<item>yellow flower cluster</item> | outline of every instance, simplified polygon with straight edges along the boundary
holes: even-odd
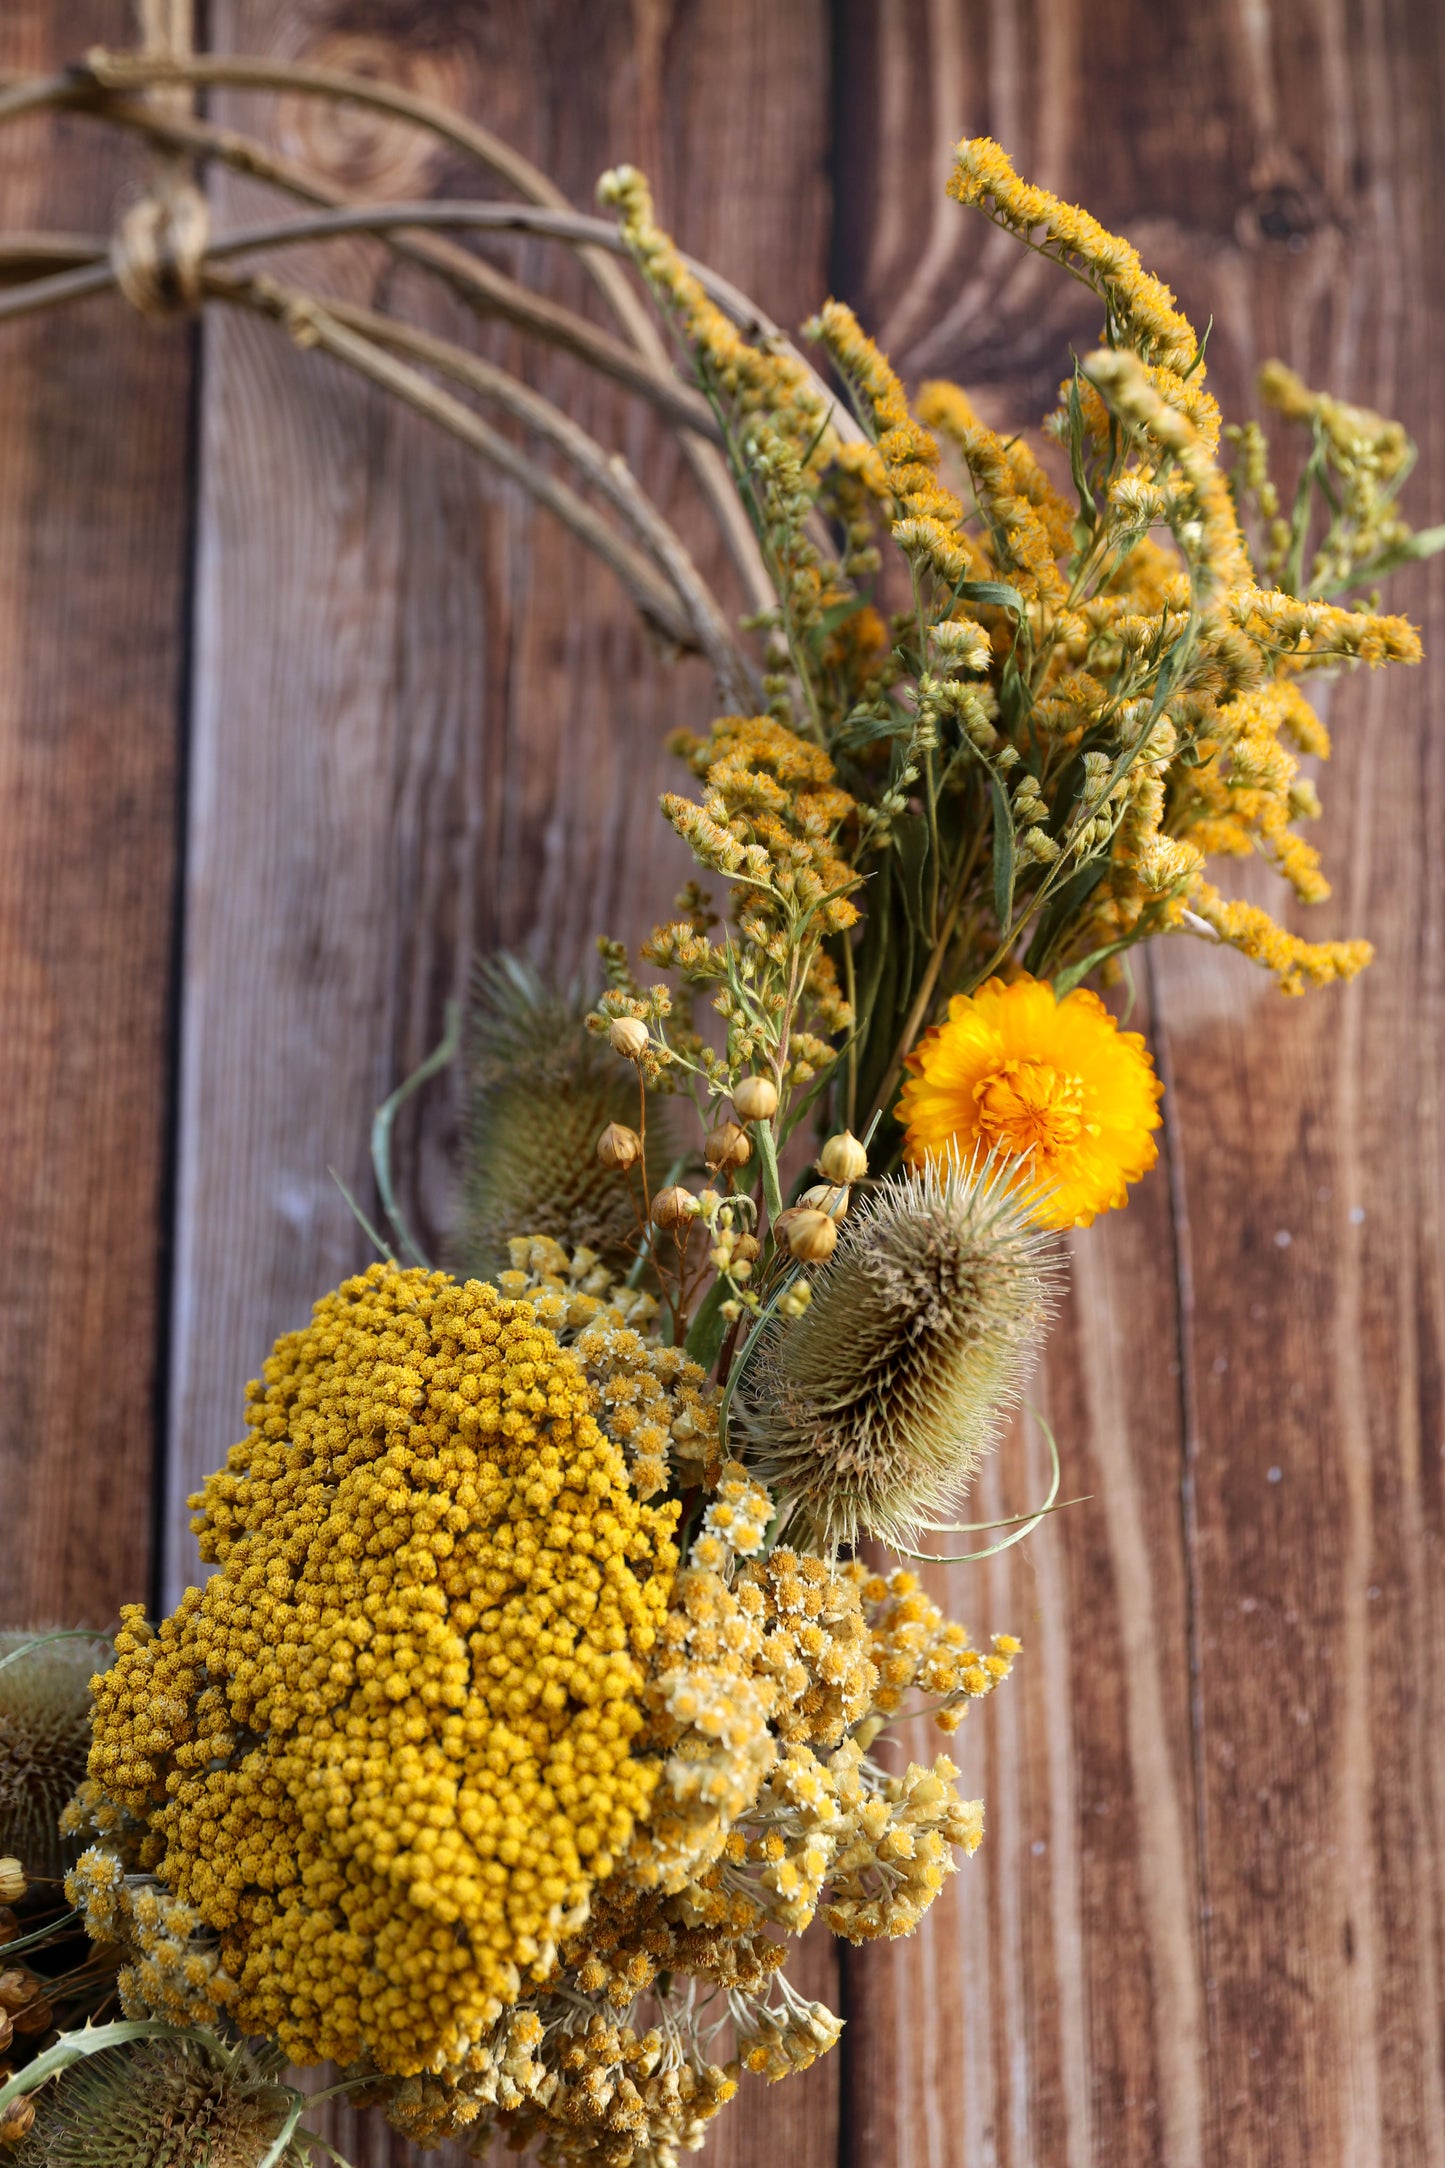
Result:
[[[400,2074],[454,2063],[522,1988],[551,1969],[558,1936],[583,1918],[593,1884],[611,1872],[647,1809],[657,1769],[637,1756],[644,1668],[668,1608],[675,1508],[642,1506],[629,1488],[620,1451],[595,1423],[586,1374],[531,1310],[483,1284],[378,1265],[317,1304],[310,1327],[281,1339],[248,1406],[248,1436],[197,1499],[203,1554],[221,1569],[153,1634],[129,1613],[114,1668],[97,1681],[91,1778],[150,1827],[153,1871],[215,1933],[243,2031],[273,2034],[296,2061],[361,2059]]]
[[[875,460],[859,466],[860,478],[882,499],[892,501],[892,537],[909,558],[924,563],[945,586],[955,586],[978,567],[978,550],[964,532],[964,506],[938,475],[940,452],[934,436],[911,414],[902,385],[881,350],[863,332],[850,308],[831,299],[806,328],[809,335],[823,344],[862,409],[871,416],[876,435]]]
[[[1007,1678],[1022,1644],[1011,1634],[994,1634],[987,1654],[973,1645],[964,1627],[948,1619],[910,1571],[898,1568],[886,1576],[870,1576],[860,1592],[870,1631],[872,1657],[880,1680],[873,1699],[873,1709],[892,1719],[910,1694],[922,1694],[932,1705],[932,1720],[939,1730],[952,1734],[963,1720],[972,1701],[985,1697]]]
[[[663,1762],[651,1817],[610,1879],[598,1887],[586,1921],[560,1942],[554,1971],[528,2001],[507,2011],[446,2070],[390,2081],[378,2092],[395,2127],[425,2143],[465,2131],[475,2150],[496,2130],[518,2145],[541,2138],[546,2159],[623,2159],[700,2141],[703,2124],[730,2095],[743,2069],[772,2082],[805,2067],[837,2042],[841,2022],[822,2005],[798,1995],[782,1973],[787,1936],[803,1932],[821,1907],[834,1931],[858,1941],[911,1930],[953,1868],[952,1847],[977,1848],[982,1807],[959,1797],[947,1759],[891,1777],[867,1758],[867,1749],[913,1694],[929,1697],[935,1722],[951,1730],[958,1710],[1006,1677],[1018,1643],[1000,1635],[987,1655],[940,1615],[908,1574],[871,1578],[860,1563],[831,1570],[815,1557],[782,1549],[726,1578],[696,1568],[678,1574],[643,1692],[649,1720],[637,1748]],[[708,1994],[724,1994],[736,2045],[730,2064],[714,2062]],[[652,1998],[648,2030],[637,2021],[641,1998]]]
[[[881,1937],[891,1939],[913,1932],[950,1874],[956,1871],[955,1847],[971,1857],[983,1839],[983,1803],[961,1800],[953,1786],[958,1769],[946,1755],[939,1755],[930,1770],[911,1762],[901,1777],[889,1777],[856,1807],[853,1832],[834,1860],[830,1874],[831,1894],[823,1913],[830,1930],[855,1944]]]
[[[498,1277],[504,1295],[528,1302],[542,1322],[577,1356],[595,1390],[594,1412],[601,1428],[625,1453],[632,1490],[644,1501],[669,1488],[675,1462],[687,1481],[698,1481],[707,1463],[716,1461],[718,1388],[708,1382],[705,1371],[679,1348],[662,1344],[648,1332],[657,1314],[656,1300],[644,1291],[626,1287],[586,1248],[568,1252],[550,1238],[530,1236],[511,1241],[512,1269]]]
[[[123,2010],[131,2018],[160,2018],[177,2025],[213,2024],[235,2000],[238,1987],[222,1966],[215,1943],[196,1909],[173,1896],[151,1876],[129,1873],[119,1851],[104,1843],[88,1848],[64,1882],[67,1901],[82,1914],[92,1939],[126,1949],[132,1960],[120,1969],[117,1984]]]
[[[961,141],[947,191],[960,204],[981,208],[991,220],[1039,252],[1052,257],[1090,285],[1105,304],[1113,344],[1125,346],[1181,379],[1196,368],[1198,342],[1193,327],[1176,308],[1174,295],[1164,283],[1144,271],[1137,251],[1080,207],[1063,202],[1047,190],[1021,180],[1001,146],[988,138]]]
[[[1309,389],[1293,371],[1277,360],[1261,369],[1258,387],[1262,400],[1285,419],[1309,428],[1331,473],[1335,513],[1309,568],[1309,592],[1328,595],[1418,553],[1411,527],[1400,511],[1396,494],[1412,463],[1415,451],[1402,425],[1367,409]],[[1245,480],[1263,515],[1271,521],[1266,569],[1275,575],[1285,567],[1293,539],[1291,523],[1278,518],[1278,495],[1269,479],[1267,454],[1258,425],[1248,425],[1236,433],[1250,467]]]
[[[728,316],[709,297],[669,236],[657,225],[648,180],[635,168],[623,165],[604,174],[597,185],[598,202],[617,213],[620,232],[639,267],[700,366],[709,387],[742,416],[761,416],[798,451],[813,446],[813,464],[825,465],[837,437],[828,424],[826,404],[812,376],[794,353],[749,343]]]
[[[640,2031],[570,1994],[508,2013],[472,2054],[467,2072],[461,2077],[418,2075],[387,2086],[370,2097],[383,2101],[388,2120],[405,2136],[424,2146],[467,2132],[477,2152],[493,2131],[505,2134],[510,2150],[523,2151],[540,2139],[542,2160],[553,2163],[675,2162],[679,2152],[700,2150],[708,2123],[737,2092],[735,2069],[717,2065],[702,2054],[684,2057],[678,2052],[675,2028]]]
[[[702,807],[671,793],[662,800],[665,815],[705,864],[743,885],[739,906],[743,931],[761,947],[777,946],[788,910],[815,913],[821,932],[841,932],[857,923],[858,909],[846,898],[857,877],[836,852],[835,839],[855,811],[853,798],[837,785],[833,763],[823,750],[769,717],[726,717],[715,723],[708,739],[680,733],[673,746],[706,784]]]
[[[688,1554],[689,1566],[726,1573],[737,1558],[752,1559],[762,1549],[773,1514],[773,1503],[767,1490],[754,1483],[740,1463],[731,1461],[723,1465],[702,1522],[702,1527]]]
[[[726,1053],[721,1055],[687,1024],[674,1032],[666,1054],[720,1095],[753,1069],[773,1072],[785,1091],[804,1086],[836,1057],[824,1035],[845,1032],[853,1019],[824,940],[854,927],[860,914],[849,894],[859,883],[839,840],[857,812],[854,798],[837,784],[834,763],[821,747],[770,716],[730,717],[716,721],[708,738],[680,733],[673,744],[705,784],[702,803],[668,792],[661,801],[664,814],[704,866],[733,882],[732,913],[736,930],[720,942],[709,939],[704,897],[686,892],[687,915],[656,929],[641,951],[647,963],[680,973],[687,1003],[696,989],[712,988],[712,1006],[728,1023]],[[646,997],[622,989],[603,995],[602,1016],[639,1015],[656,1024],[672,1005],[661,985]]]
[[[1265,910],[1241,899],[1226,899],[1208,882],[1197,882],[1191,894],[1191,907],[1217,937],[1273,973],[1285,994],[1301,994],[1307,986],[1350,980],[1368,965],[1374,952],[1370,943],[1361,939],[1311,944],[1280,926]]]
[[[1016,586],[1026,603],[1058,610],[1066,601],[1066,585],[1057,561],[1071,549],[1075,512],[1053,487],[1026,443],[1017,435],[1007,442],[980,422],[963,390],[950,382],[935,380],[921,386],[918,401],[920,417],[954,444],[973,483],[975,504],[990,538],[992,562],[984,558],[980,568],[986,575],[1003,577]]]

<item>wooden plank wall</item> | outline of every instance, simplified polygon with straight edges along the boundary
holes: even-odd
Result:
[[[1357,988],[1286,1004],[1239,962],[1175,943],[1140,973],[1137,1008],[1170,1083],[1164,1162],[1128,1209],[1075,1240],[1072,1290],[1036,1394],[1086,1504],[987,1568],[941,1570],[938,1585],[978,1631],[1011,1625],[1027,1642],[1015,1679],[960,1735],[990,1834],[916,1939],[893,1950],[809,1955],[814,1991],[845,1998],[846,2044],[808,2079],[750,2093],[719,2127],[713,2159],[815,2168],[1445,2168],[1440,1246],[1445,748],[1438,664],[1404,677],[1339,683],[1321,843],[1337,889],[1317,928],[1371,934],[1380,956]],[[707,716],[707,680],[650,656],[606,574],[424,428],[249,322],[155,331],[102,305],[0,340],[0,539],[6,638],[0,728],[6,1302],[0,1312],[0,1594],[6,1615],[101,1618],[146,1586],[156,1428],[169,1402],[161,1571],[170,1594],[193,1569],[182,1496],[234,1436],[241,1390],[275,1333],[364,1252],[326,1169],[361,1182],[371,1106],[435,1039],[471,947],[518,941],[570,968],[594,924],[641,931],[683,872],[648,802],[665,777],[664,729]],[[955,373],[995,421],[1026,425],[1049,403],[1065,350],[1096,335],[1089,298],[941,198],[949,144],[964,130],[999,135],[1024,169],[1126,231],[1212,333],[1210,372],[1234,412],[1267,354],[1404,417],[1423,447],[1415,518],[1445,514],[1440,109],[1445,29],[1429,0],[1225,0],[1188,12],[1132,0],[825,0],[437,5],[428,0],[212,0],[211,44],[368,66],[455,101],[547,166],[578,203],[618,156],[647,164],[679,237],[795,322],[831,283],[854,300],[909,374]],[[106,227],[132,164],[77,125],[0,142],[4,223]],[[347,187],[393,196],[476,185],[398,128],[286,104],[262,117]],[[675,457],[630,403],[496,330],[481,342],[618,443],[669,505],[687,501]],[[40,67],[125,28],[118,4],[26,1],[0,21],[0,67]],[[445,328],[459,319],[361,244],[308,268]],[[444,1223],[451,1115],[439,1093],[403,1143],[430,1228]],[[1015,1508],[1039,1492],[1044,1450],[1032,1427],[990,1473],[981,1503]],[[1405,581],[1401,600],[1445,653],[1445,572]],[[362,2168],[409,2157],[341,2115],[333,2128]],[[261,198],[213,180],[216,223],[248,217]],[[589,307],[573,266],[556,263],[551,290]]]

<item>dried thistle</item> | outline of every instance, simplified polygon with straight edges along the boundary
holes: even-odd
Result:
[[[811,1302],[793,1322],[768,1326],[735,1391],[732,1445],[780,1501],[790,1502],[789,1538],[829,1552],[871,1536],[907,1547],[961,1493],[1018,1394],[1049,1314],[1058,1265],[1058,1246],[1033,1220],[1007,1169],[994,1160],[953,1160],[885,1182],[842,1225],[833,1259],[813,1278]]]
[[[27,2138],[9,2157],[15,2168],[169,2168],[256,2168],[280,2134],[296,2096],[278,2080],[282,2061],[278,2052],[240,2045],[229,2047],[212,2034],[197,2032],[191,2035],[140,2041],[108,2049],[75,2065],[36,2097],[37,2115]],[[303,2168],[308,2152],[298,2140],[288,2144],[277,2158],[277,2168]]]
[[[58,1815],[85,1775],[90,1739],[90,1676],[109,1661],[111,1650],[106,1636],[12,1632],[0,1634],[0,1854],[17,1856],[29,1877],[59,1877],[74,1857],[74,1848],[66,1849],[57,1831]]]
[[[465,1052],[468,1106],[464,1150],[464,1207],[459,1262],[464,1272],[489,1279],[509,1267],[508,1239],[520,1233],[541,1234],[591,1248],[614,1266],[627,1256],[637,1223],[625,1176],[598,1160],[598,1136],[612,1124],[636,1123],[638,1111],[637,1075],[585,1030],[588,1004],[578,991],[558,992],[524,961],[505,954],[483,960],[475,973]],[[655,1107],[649,1110],[649,1152],[666,1153],[664,1127]]]

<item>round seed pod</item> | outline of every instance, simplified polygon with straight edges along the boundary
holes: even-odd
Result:
[[[14,2027],[12,2016],[8,2010],[0,2008],[0,2055],[4,2054],[10,2046],[13,2037]]]
[[[754,1236],[745,1233],[735,1236],[733,1243],[733,1260],[749,1263],[756,1261],[761,1253],[761,1246]]]
[[[707,1133],[704,1144],[704,1159],[709,1169],[718,1170],[743,1166],[750,1159],[752,1150],[751,1142],[745,1131],[738,1123],[729,1121],[717,1126]]]
[[[637,1132],[625,1124],[613,1121],[606,1126],[599,1137],[596,1148],[596,1157],[602,1166],[618,1171],[625,1171],[635,1164],[642,1155],[642,1140]]]
[[[860,1180],[866,1175],[868,1168],[867,1154],[862,1144],[849,1130],[829,1137],[819,1154],[816,1167],[826,1180],[844,1186]]]
[[[20,1859],[12,1856],[0,1857],[0,1901],[7,1905],[21,1901],[26,1895],[28,1880]]]
[[[9,2011],[12,2016],[40,1993],[42,1985],[40,1979],[26,1968],[14,1967],[0,1973],[0,2008]]]
[[[733,1102],[741,1121],[750,1122],[770,1119],[778,1108],[778,1090],[770,1079],[760,1076],[750,1076],[740,1081],[733,1093]]]
[[[788,1246],[794,1259],[811,1264],[824,1262],[832,1255],[838,1241],[838,1230],[835,1220],[825,1211],[810,1209],[798,1209],[790,1217],[786,1232]]]
[[[800,1208],[825,1212],[835,1219],[840,1219],[846,1214],[850,1200],[849,1188],[830,1183],[823,1183],[811,1187],[802,1193],[797,1202]]]
[[[648,1045],[649,1037],[647,1026],[640,1019],[632,1017],[618,1017],[611,1022],[608,1033],[609,1042],[614,1050],[628,1060],[637,1061]]]
[[[0,2116],[0,2144],[13,2147],[28,2135],[35,2121],[36,2107],[34,2100],[26,2095],[10,2102]]]
[[[680,1185],[672,1185],[659,1192],[652,1200],[651,1217],[659,1228],[670,1230],[682,1226],[695,1216],[696,1200],[690,1191]]]
[[[54,2019],[53,2005],[44,1995],[40,1995],[11,2014],[11,2020],[15,2034],[26,2036],[38,2036],[49,2029]]]

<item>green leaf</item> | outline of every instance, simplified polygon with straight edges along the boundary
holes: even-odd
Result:
[[[1068,401],[1069,447],[1072,477],[1081,508],[1086,509],[1092,527],[1097,525],[1097,507],[1088,482],[1084,462],[1084,430],[1081,399],[1079,389],[1079,370],[1076,362],[1074,377],[1070,384]]]
[[[1061,1000],[1070,992],[1098,965],[1131,945],[1131,940],[1121,940],[1103,946],[1080,960],[1066,967],[1053,977],[1052,984],[1056,999]]]
[[[990,787],[993,810],[993,894],[995,911],[1001,936],[1007,932],[1012,916],[1016,871],[1016,864],[1012,812],[1007,796],[997,777],[990,772]]]
[[[925,915],[924,878],[929,852],[928,824],[920,814],[900,823],[895,828],[894,857],[908,921],[918,938],[927,944],[932,932]]]
[[[1032,704],[1032,697],[1012,655],[1004,663],[999,686],[1000,713],[1007,734],[1016,738],[1021,734]]]
[[[1102,853],[1079,868],[1061,887],[1042,915],[1025,958],[1025,969],[1037,971],[1054,945],[1057,937],[1071,915],[1085,901],[1102,878],[1109,862],[1107,855]]]
[[[714,1281],[690,1326],[684,1344],[687,1355],[706,1369],[711,1369],[718,1357],[728,1322],[721,1314],[721,1305],[727,1294],[725,1283],[720,1277]]]
[[[1003,608],[1022,618],[1025,613],[1025,604],[1019,591],[1009,584],[997,581],[985,580],[961,583],[954,591],[956,599],[981,605]]]

